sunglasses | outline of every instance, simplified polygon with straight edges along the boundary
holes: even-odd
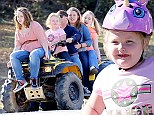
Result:
[[[64,16],[67,17],[69,16],[65,14],[60,14],[60,18],[63,18]]]

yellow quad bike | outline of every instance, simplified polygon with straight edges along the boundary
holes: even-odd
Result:
[[[82,82],[82,76],[79,68],[76,64],[72,62],[66,61],[59,59],[55,58],[53,59],[48,60],[50,61],[45,61],[45,60],[41,62],[39,73],[39,87],[37,88],[32,88],[30,84],[26,87],[20,91],[16,93],[13,93],[13,89],[15,88],[16,84],[15,77],[12,68],[9,68],[8,73],[8,79],[6,79],[4,84],[2,85],[1,96],[1,103],[2,101],[4,107],[2,108],[7,112],[16,112],[27,111],[29,106],[30,101],[32,101],[48,103],[48,105],[52,110],[56,105],[58,109],[69,110],[76,110],[81,109],[83,103],[84,95],[83,87]],[[22,64],[23,68],[23,75],[29,83],[30,83],[30,79],[29,77],[30,75],[28,63],[24,63]]]

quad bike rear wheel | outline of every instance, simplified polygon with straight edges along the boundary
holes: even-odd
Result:
[[[6,81],[5,79],[5,83],[2,85],[1,96],[1,101],[3,105],[3,109],[7,112],[22,112],[27,111],[29,104],[30,103],[26,101],[26,99],[24,91],[22,89],[21,91],[16,93],[17,94],[13,93],[13,90],[15,86],[15,82],[11,80],[7,79]]]
[[[57,103],[58,109],[67,110],[77,110],[81,109],[83,102],[84,95],[82,82],[81,81],[76,74],[72,73],[73,72],[69,72],[65,74],[60,77],[59,80],[57,80],[55,88],[55,96]]]

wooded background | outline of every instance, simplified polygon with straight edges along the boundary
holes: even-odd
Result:
[[[35,20],[36,20],[43,24],[47,17],[51,12],[56,12],[61,9],[66,10],[70,7],[72,6],[77,7],[83,14],[86,10],[90,10],[93,11],[97,19],[99,20],[100,24],[103,22],[104,17],[111,6],[115,3],[114,0],[0,0],[0,22],[7,20],[8,21],[13,19],[14,11],[17,7],[23,6],[28,8],[31,12]],[[147,6],[151,13],[153,18],[154,18],[154,0],[150,0]]]

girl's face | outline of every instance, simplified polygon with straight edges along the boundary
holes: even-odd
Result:
[[[70,11],[68,15],[68,19],[71,25],[74,25],[77,21],[79,17],[77,14],[78,13],[74,11]]]
[[[50,19],[50,24],[52,27],[53,28],[58,28],[60,25],[60,19],[58,17],[54,16],[53,15]]]
[[[23,25],[25,20],[24,14],[20,11],[17,11],[17,16],[16,17],[19,24]]]
[[[141,38],[141,35],[135,32],[131,32],[117,31],[109,30],[107,34],[108,34],[106,38],[105,39],[104,44],[105,42],[104,47],[107,52],[107,54],[112,61],[119,67],[125,69],[127,69],[133,67],[139,60],[141,56],[144,49],[148,44],[148,42],[145,42],[146,43],[145,45],[143,40],[143,39],[148,40],[144,38]]]
[[[84,17],[83,21],[87,26],[91,26],[93,21],[93,19],[92,15],[88,14]]]

